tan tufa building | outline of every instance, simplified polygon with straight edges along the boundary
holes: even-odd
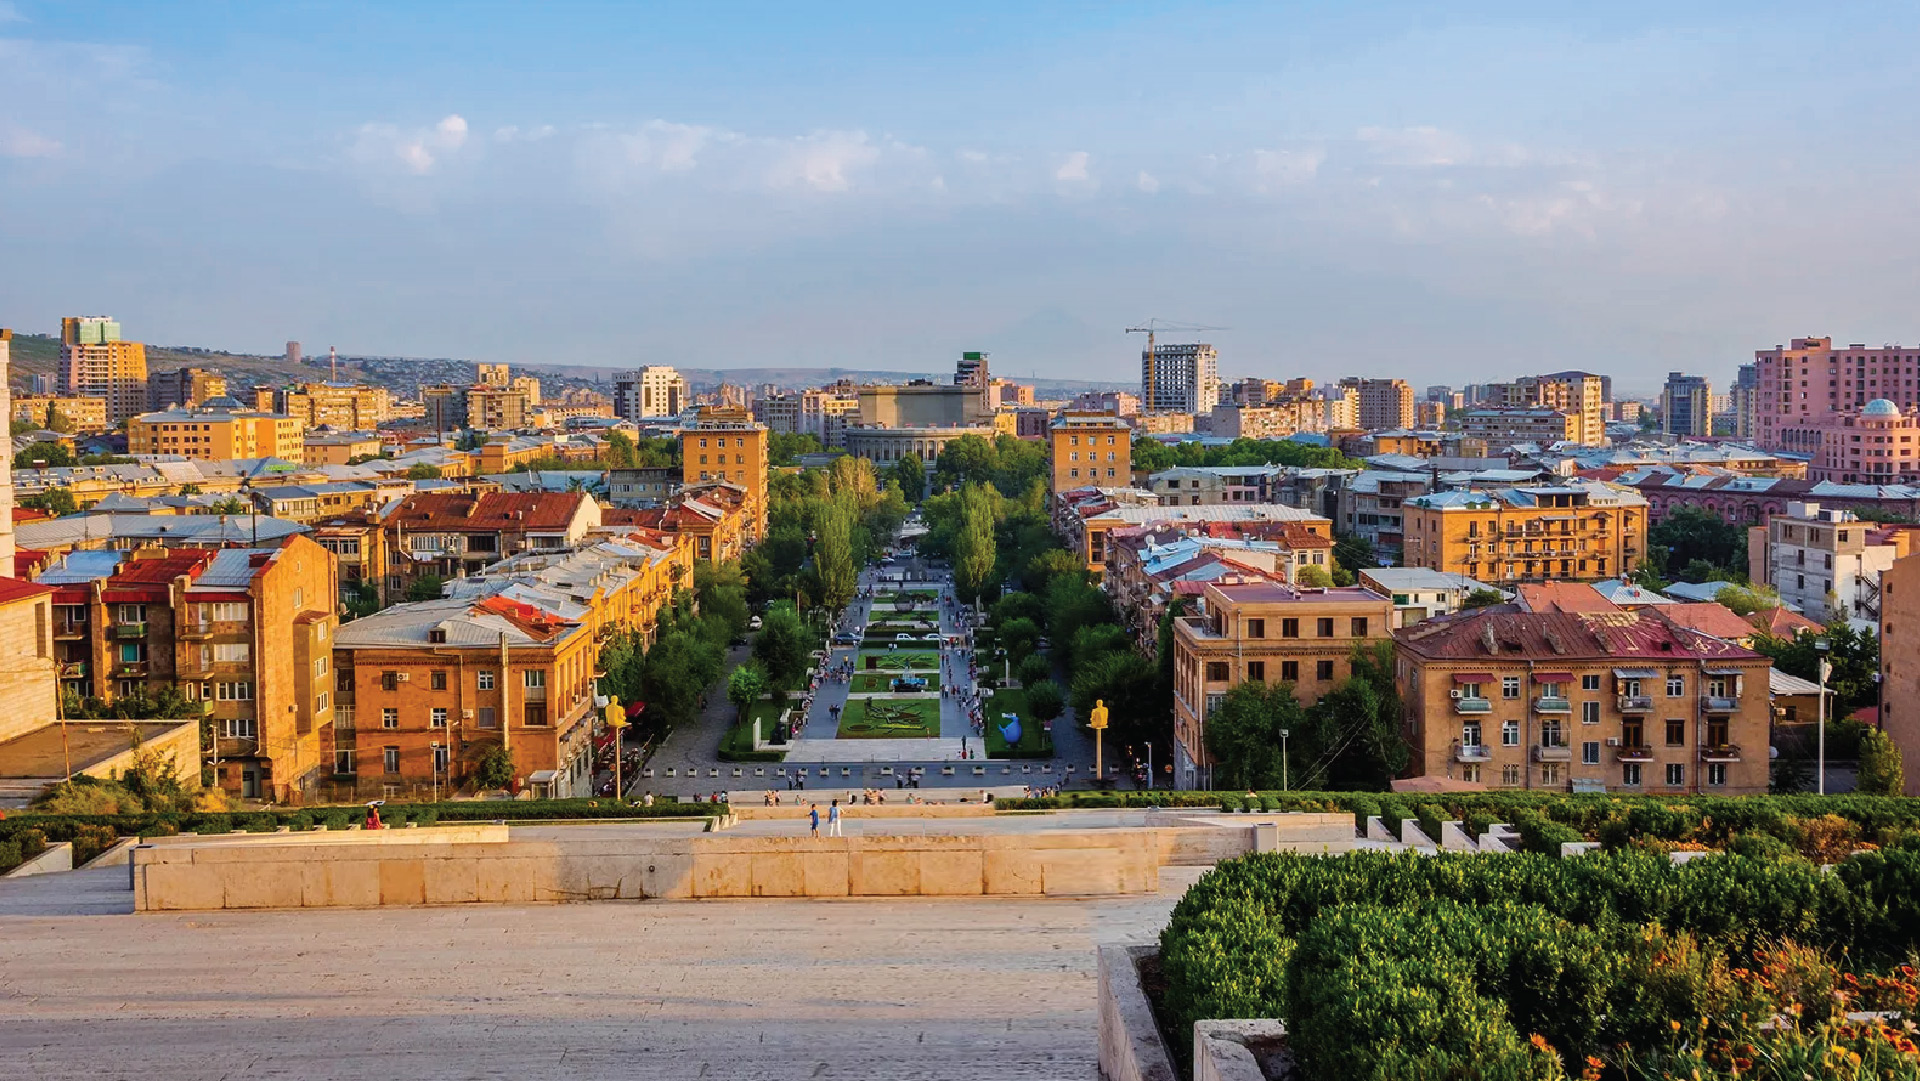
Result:
[[[148,406],[148,370],[144,343],[120,340],[120,324],[110,317],[63,317],[62,322],[58,389],[61,394],[97,397],[106,401],[110,426],[143,412]]]
[[[1568,483],[1474,491],[1455,490],[1418,496],[1402,502],[1403,564],[1459,574],[1496,586],[1531,581],[1599,579],[1629,575],[1646,557],[1647,503],[1635,490],[1597,482]]]
[[[689,488],[706,481],[727,481],[744,493],[745,542],[751,546],[765,536],[769,461],[769,432],[743,409],[720,407],[701,407],[694,426],[680,431],[682,458],[682,485]]]
[[[1049,464],[1052,493],[1090,486],[1124,487],[1131,483],[1132,428],[1116,414],[1065,412],[1053,421],[1048,430]]]
[[[101,397],[17,394],[11,399],[11,420],[15,423],[31,423],[42,428],[50,428],[55,413],[66,422],[74,433],[83,434],[103,432],[109,428],[107,402]]]
[[[273,457],[295,462],[305,460],[305,428],[298,419],[281,414],[246,411],[228,406],[232,399],[213,399],[206,407],[144,413],[128,420],[128,445],[130,454],[179,455],[190,458],[214,460]]]

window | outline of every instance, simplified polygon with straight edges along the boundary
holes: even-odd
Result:
[[[430,725],[434,728],[443,728],[447,727],[448,711],[447,707],[433,707],[430,712]]]
[[[390,671],[382,673],[380,677],[381,689],[385,691],[393,691],[397,690],[398,684],[398,673]]]
[[[1350,633],[1353,638],[1367,638],[1369,623],[1368,617],[1351,617],[1350,622]]]
[[[1262,639],[1266,637],[1265,628],[1265,620],[1257,618],[1248,620],[1246,624],[1247,629],[1246,633],[1248,638]]]
[[[1316,662],[1316,678],[1321,681],[1329,681],[1335,679],[1334,668],[1335,661],[1330,660],[1321,660]]]
[[[432,671],[430,674],[430,690],[443,690],[447,689],[447,675],[445,671]]]
[[[252,701],[252,684],[248,682],[219,682],[214,685],[216,690],[216,701]]]
[[[400,767],[400,749],[395,746],[383,747],[382,756],[383,771],[387,774],[398,774]]]
[[[1501,738],[1502,746],[1518,746],[1520,741],[1520,732],[1519,723],[1513,719],[1502,722],[1501,731]]]
[[[1469,783],[1481,783],[1481,771],[1478,763],[1469,763],[1461,766],[1463,780]]]
[[[1665,768],[1665,784],[1669,787],[1680,787],[1684,785],[1684,779],[1685,769],[1684,765],[1677,763],[1668,763]]]
[[[1541,726],[1540,745],[1547,747],[1557,747],[1564,746],[1565,737],[1560,723],[1557,719],[1549,717],[1542,720]]]
[[[476,711],[476,723],[479,728],[490,729],[498,727],[497,712],[494,706],[479,707]]]
[[[1461,741],[1463,746],[1470,747],[1478,747],[1482,745],[1482,727],[1479,721],[1467,721],[1462,724],[1462,734]]]
[[[1598,724],[1601,716],[1601,703],[1597,701],[1583,701],[1581,705],[1581,720],[1583,724]]]
[[[257,721],[253,718],[229,718],[224,721],[223,733],[225,738],[232,739],[246,739],[251,740],[257,738]]]
[[[523,672],[523,684],[528,689],[544,689],[546,685],[546,671],[539,669],[529,669]]]
[[[1520,695],[1520,688],[1521,680],[1517,677],[1504,677],[1502,681],[1502,698],[1507,699],[1518,699]]]
[[[1501,785],[1509,787],[1518,787],[1521,783],[1521,766],[1517,764],[1509,764],[1501,766]]]
[[[1666,696],[1671,697],[1683,697],[1685,693],[1685,677],[1669,677],[1666,682]]]
[[[1264,662],[1254,661],[1247,663],[1247,680],[1257,682],[1265,682],[1265,667]]]
[[[435,745],[433,749],[433,768],[436,773],[442,773],[447,772],[450,747],[446,745]]]
[[[545,726],[548,722],[546,703],[527,703],[524,708],[524,724],[531,727]]]
[[[482,690],[494,690],[495,673],[490,670],[483,670],[476,673],[477,689]]]
[[[118,604],[117,609],[117,623],[140,623],[146,621],[145,604]]]
[[[1581,689],[1584,691],[1597,691],[1601,690],[1601,676],[1597,674],[1589,674],[1581,676]]]
[[[1227,662],[1210,661],[1205,664],[1205,679],[1209,682],[1224,682],[1230,678],[1229,666]]]
[[[1281,633],[1283,638],[1299,638],[1299,619],[1290,617],[1288,618],[1283,618],[1281,623],[1282,629]]]
[[[1543,763],[1540,768],[1542,785],[1550,787],[1557,787],[1562,783],[1561,772],[1561,767],[1559,763]]]
[[[323,691],[316,696],[315,705],[315,713],[323,712],[328,708],[329,698],[328,693]]]
[[[210,619],[215,622],[247,622],[249,615],[249,605],[244,602],[221,602],[202,605],[203,619]]]
[[[1683,746],[1685,742],[1684,736],[1686,723],[1683,719],[1669,719],[1665,722],[1665,741],[1668,746]]]
[[[213,659],[220,663],[246,663],[250,661],[250,643],[216,643],[213,647]]]
[[[1299,678],[1299,663],[1295,661],[1282,661],[1281,666],[1281,678],[1283,682],[1297,682]]]
[[[1322,638],[1330,638],[1334,636],[1334,620],[1328,616],[1316,620],[1316,636]]]
[[[398,712],[396,707],[382,707],[382,727],[386,729],[394,729],[398,728]]]
[[[335,755],[334,773],[344,775],[350,775],[355,772],[354,757],[354,749],[336,749]]]
[[[1715,763],[1706,765],[1706,785],[1717,787],[1726,785],[1726,765]]]
[[[1622,763],[1622,785],[1628,787],[1640,787],[1642,782],[1642,766],[1637,763]]]
[[[119,644],[119,661],[124,664],[136,664],[144,662],[146,658],[145,644],[140,642],[124,642]]]

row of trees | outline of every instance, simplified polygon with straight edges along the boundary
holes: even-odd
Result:
[[[638,634],[617,634],[601,650],[602,691],[619,697],[625,703],[645,703],[635,734],[646,736],[661,734],[671,727],[694,719],[706,689],[724,674],[728,645],[745,632],[749,619],[746,584],[736,564],[696,563],[692,589],[678,588],[672,604],[663,612],[650,648]]]
[[[772,476],[768,487],[768,536],[741,560],[751,602],[758,608],[777,598],[793,599],[801,612],[816,606],[838,611],[851,602],[857,589],[858,572],[897,530],[911,510],[897,483],[890,481],[882,488],[871,460],[842,455],[827,469]]]
[[[1246,682],[1234,687],[1208,716],[1205,731],[1206,749],[1215,762],[1213,787],[1237,789],[1316,789],[1359,788],[1382,789],[1408,765],[1409,751],[1399,729],[1401,702],[1395,682],[1391,642],[1355,645],[1349,678],[1311,705],[1301,704],[1291,683]]]
[[[1177,467],[1222,467],[1276,465],[1304,468],[1364,469],[1364,463],[1348,457],[1337,449],[1290,440],[1260,440],[1240,438],[1225,446],[1208,447],[1196,442],[1184,442],[1170,448],[1156,439],[1142,436],[1135,439],[1132,454],[1133,468],[1154,472]]]

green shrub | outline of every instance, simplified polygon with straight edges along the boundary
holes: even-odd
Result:
[[[353,817],[351,813],[346,811],[333,811],[326,814],[324,820],[324,828],[330,831],[345,831],[350,829],[353,822]]]
[[[20,832],[16,837],[19,847],[22,862],[34,859],[43,854],[48,848],[47,837],[41,829],[29,828]]]
[[[1788,842],[1766,832],[1750,831],[1735,836],[1726,848],[1729,853],[1755,859],[1778,859],[1794,855],[1796,851]]]
[[[278,818],[272,813],[257,813],[243,816],[239,822],[239,827],[242,831],[252,833],[268,833],[277,832],[280,824]]]
[[[301,811],[288,816],[285,822],[292,832],[306,832],[314,829],[314,816],[311,812]]]
[[[420,826],[424,827],[436,824],[438,817],[438,810],[431,805],[420,810],[416,815],[414,821]]]
[[[198,835],[219,835],[231,833],[233,828],[231,818],[226,815],[209,815],[200,820],[195,831]]]
[[[10,871],[23,862],[19,842],[15,839],[0,840],[0,875]]]

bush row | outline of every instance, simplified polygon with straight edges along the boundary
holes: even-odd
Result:
[[[1731,856],[1674,865],[1660,853],[1627,851],[1563,860],[1534,854],[1493,860],[1473,856],[1358,853],[1336,860],[1286,854],[1259,855],[1228,863],[1203,877],[1177,906],[1161,939],[1168,1032],[1185,1035],[1198,1018],[1277,1017],[1288,1021],[1291,1047],[1308,1078],[1556,1077],[1560,1061],[1576,1063],[1616,1048],[1657,1049],[1681,1030],[1695,1034],[1775,1013],[1731,1005],[1749,968],[1791,943],[1815,959],[1844,956],[1869,966],[1898,962],[1920,945],[1920,845],[1851,856],[1830,874],[1799,858]]]

